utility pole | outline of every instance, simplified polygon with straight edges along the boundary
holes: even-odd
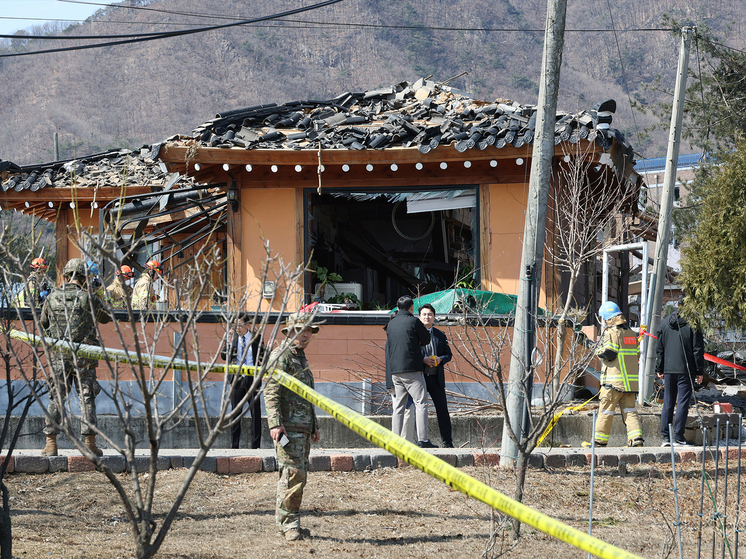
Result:
[[[656,280],[652,299],[650,328],[649,333],[655,334],[659,325],[662,312],[662,301],[667,268],[668,247],[670,240],[671,218],[674,190],[678,161],[688,69],[690,46],[694,27],[683,27],[682,34],[670,128],[665,170],[662,190],[655,252],[654,271]],[[653,392],[654,373],[656,358],[656,339],[650,338],[646,357],[644,383],[642,397],[649,399]]]
[[[528,195],[524,227],[523,244],[513,337],[511,348],[511,359],[501,451],[501,467],[508,469],[513,467],[518,456],[517,446],[509,437],[508,420],[514,434],[520,438],[523,431],[523,418],[525,406],[530,405],[524,394],[524,380],[533,370],[531,363],[526,362],[526,337],[530,336],[528,315],[536,317],[538,298],[530,299],[530,283],[525,275],[527,270],[533,270],[533,283],[539,292],[543,263],[548,197],[554,151],[556,112],[564,38],[567,0],[548,0],[536,124],[536,135],[533,146]]]

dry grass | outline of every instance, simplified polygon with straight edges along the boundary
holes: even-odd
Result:
[[[290,544],[277,536],[274,525],[276,473],[230,476],[202,473],[198,474],[158,558],[200,558],[357,557],[394,559],[408,557],[481,557],[490,529],[488,507],[455,491],[413,468],[344,473],[338,472],[312,472],[305,492],[303,525],[311,531],[313,538]],[[24,558],[101,558],[132,557],[133,545],[119,500],[102,475],[95,473],[60,473],[45,475],[8,475],[13,513],[13,556]],[[675,519],[670,468],[646,465],[629,468],[627,477],[620,477],[615,470],[597,471],[594,514],[594,535],[644,557],[678,556],[673,532]],[[525,503],[580,530],[587,531],[589,483],[589,470],[581,468],[553,472],[531,471],[528,477]],[[508,557],[586,557],[584,553],[524,525],[519,546],[511,548],[506,536],[499,535],[497,548]],[[695,465],[680,472],[680,496],[683,522],[684,556],[696,557],[700,483]],[[164,510],[186,471],[171,470],[159,473],[158,510]],[[481,480],[488,475],[496,488],[511,495],[514,477],[502,472],[473,468],[466,471]],[[712,530],[709,524],[704,533],[706,550],[711,550]],[[730,502],[734,503],[736,475],[731,475]]]

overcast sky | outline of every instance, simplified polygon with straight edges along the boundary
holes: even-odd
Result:
[[[45,19],[7,19],[10,18],[41,18],[71,20],[84,20],[103,6],[63,2],[56,0],[0,0],[0,34],[11,34],[20,29],[26,29],[33,25],[38,25],[44,23]],[[106,0],[93,0],[102,3]]]

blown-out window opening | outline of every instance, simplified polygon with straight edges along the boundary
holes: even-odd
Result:
[[[414,190],[407,187],[385,189],[325,190],[320,194],[311,189],[306,190],[305,251],[313,270],[306,277],[306,303],[317,301],[329,309],[389,310],[402,294],[420,296],[458,286],[470,288],[479,286],[479,236],[477,187],[472,185],[455,185],[448,187],[425,187]]]

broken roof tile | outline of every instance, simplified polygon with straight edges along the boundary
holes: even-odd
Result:
[[[498,98],[492,101],[475,100],[463,92],[430,80],[420,79],[413,83],[404,82],[359,93],[346,92],[326,101],[294,101],[279,105],[274,103],[221,112],[213,119],[197,127],[191,139],[179,138],[175,141],[196,141],[202,145],[251,149],[380,149],[396,147],[417,147],[423,154],[442,145],[454,144],[459,152],[475,149],[484,150],[492,146],[498,149],[510,145],[517,147],[532,143],[535,137],[536,107]],[[570,142],[575,143],[581,139],[595,140],[602,149],[608,149],[615,138],[633,156],[620,132],[608,129],[617,104],[612,100],[604,100],[592,109],[573,114],[558,111],[554,143]],[[236,129],[234,136],[225,131],[229,129]],[[608,133],[597,133],[606,128]]]

